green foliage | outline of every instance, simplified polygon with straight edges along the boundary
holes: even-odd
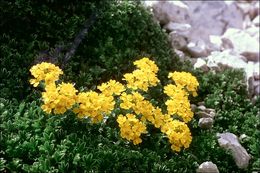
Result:
[[[199,95],[204,96],[204,100],[207,107],[216,109],[216,115],[213,128],[210,134],[214,135],[217,133],[225,132],[227,131],[233,133],[239,137],[240,135],[245,134],[247,137],[239,142],[247,149],[247,150],[252,157],[249,167],[247,171],[250,172],[249,170],[259,171],[260,169],[259,163],[260,153],[260,116],[259,112],[260,108],[260,96],[257,101],[254,105],[248,98],[246,90],[245,78],[244,74],[242,70],[228,69],[223,72],[215,74],[211,73],[204,74],[199,77],[200,88]],[[236,166],[231,166],[231,164],[226,164],[222,162],[222,158],[220,158],[221,162],[221,167],[219,167],[221,172],[227,172],[226,168],[227,170],[230,166],[230,170],[244,171],[246,170],[237,170]],[[215,152],[216,156],[219,155],[217,152],[223,153],[219,148],[218,151],[216,149]],[[201,141],[208,139],[203,139],[204,134],[200,134]],[[196,132],[196,128],[191,131]],[[223,157],[227,157],[226,153]],[[215,163],[218,163],[217,159]],[[216,159],[217,157],[211,158]]]
[[[89,2],[81,2],[78,6],[76,2],[64,1],[62,4],[57,2],[52,2],[48,0],[44,1],[20,0],[15,1],[0,1],[0,8],[1,13],[0,18],[0,40],[1,44],[0,49],[0,58],[1,56],[0,67],[1,72],[0,75],[1,80],[0,83],[0,92],[2,97],[7,98],[25,99],[27,95],[32,92],[28,82],[29,76],[29,69],[34,62],[36,58],[40,53],[46,52],[52,48],[66,44],[73,39],[91,11]],[[48,60],[50,56],[46,54]],[[81,9],[85,6],[85,10]]]
[[[29,68],[38,61],[54,61],[58,60],[62,62],[64,55],[69,49],[74,39],[83,28],[84,24],[93,12],[97,14],[97,19],[89,30],[85,38],[76,52],[76,54],[67,65],[65,74],[71,74],[67,79],[75,82],[79,86],[89,87],[105,81],[109,78],[122,79],[122,73],[131,71],[133,60],[145,56],[152,57],[157,63],[162,70],[161,72],[165,77],[166,70],[172,70],[181,67],[176,55],[172,52],[165,33],[160,28],[153,20],[151,14],[144,9],[139,2],[133,1],[124,1],[120,2],[116,0],[102,1],[98,1],[94,0],[90,1],[65,1],[61,2],[54,0],[37,1],[29,0],[19,0],[15,1],[0,1],[0,8],[1,14],[0,19],[0,43],[1,41],[0,51],[1,63],[0,68],[1,72],[0,91],[2,97],[9,98],[24,99],[32,93],[32,89],[29,85],[28,81],[29,77]]]
[[[121,80],[124,73],[129,72],[133,70],[132,62],[144,56],[147,56],[154,60],[161,70],[159,76],[164,76],[161,81],[165,82],[169,71],[180,69],[181,67],[176,55],[172,51],[165,33],[161,30],[160,26],[153,21],[152,16],[147,10],[136,1],[123,1],[119,3],[111,1],[109,7],[101,12],[100,13],[98,19],[95,23],[92,30],[90,30],[86,38],[80,46],[67,70],[70,71],[64,73],[72,75],[68,78],[74,82],[79,86],[90,87],[98,83],[104,82],[111,78],[117,80]]]

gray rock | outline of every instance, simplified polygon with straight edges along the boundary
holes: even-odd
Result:
[[[225,27],[228,28],[238,28],[242,29],[243,28],[243,24],[244,14],[238,7],[236,2],[235,1],[231,1],[229,2],[225,1],[225,2],[227,5],[222,14],[222,21],[227,24],[226,25]]]
[[[199,106],[204,105],[206,104],[204,103],[206,102],[202,101],[197,103]]]
[[[253,21],[252,21],[255,26],[260,26],[260,16],[258,15],[259,16],[255,17]]]
[[[169,23],[170,21],[178,23],[189,23],[188,6],[186,5],[182,2],[178,0],[176,1],[157,1],[154,3],[152,3],[152,9],[155,17],[160,23],[165,24]]]
[[[254,74],[253,76],[255,80],[260,80],[260,74]]]
[[[214,118],[215,114],[214,116],[213,114],[202,111],[198,111],[200,112],[196,112],[196,116],[197,114],[199,118]]]
[[[208,72],[209,71],[209,67],[207,65],[206,61],[201,58],[198,58],[196,63],[194,65],[194,69],[200,69],[205,72]]]
[[[219,171],[216,165],[216,164],[206,161],[208,162],[203,162],[196,171],[196,173],[219,173]]]
[[[218,140],[219,145],[225,149],[231,152],[232,155],[234,159],[237,166],[241,169],[247,168],[249,163],[250,158],[251,158],[244,147],[239,143],[238,138],[237,136],[232,133],[226,132],[228,133],[223,133],[219,134],[219,133],[217,134]]]
[[[178,33],[179,35],[187,37],[189,36],[191,29],[191,25],[187,24],[178,23],[170,22],[164,26],[164,30],[165,29],[171,32],[172,31],[174,31]]]
[[[260,95],[260,85],[257,85],[254,90],[254,95]]]
[[[205,112],[214,114],[215,116],[215,109],[207,108],[206,108]]]
[[[181,50],[187,47],[188,42],[187,41],[186,37],[179,35],[176,31],[172,31],[169,35],[169,39],[171,43],[172,47],[177,48],[175,49]]]
[[[197,108],[198,107],[194,104],[191,104],[191,108],[192,112],[195,112]]]
[[[203,111],[207,108],[203,105],[201,105],[197,107],[199,110]]]
[[[190,53],[192,57],[197,57],[195,58],[201,57],[205,57],[210,53],[208,53],[206,45],[204,41],[203,40],[200,40],[196,41],[195,42],[193,41],[188,43],[187,48],[188,52]]]
[[[212,128],[214,120],[213,122],[213,118],[200,118],[199,121],[198,126],[199,124],[199,128],[200,127],[203,129],[208,129]]]

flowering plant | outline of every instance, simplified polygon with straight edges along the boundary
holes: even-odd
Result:
[[[78,118],[88,118],[94,123],[101,122],[105,116],[109,116],[115,108],[127,113],[116,115],[116,120],[119,125],[121,137],[133,142],[136,145],[142,142],[141,135],[147,133],[146,125],[149,123],[160,129],[162,133],[166,135],[170,142],[172,150],[176,151],[180,151],[182,147],[188,148],[191,142],[192,138],[190,131],[186,123],[190,122],[193,116],[188,98],[189,95],[198,96],[196,91],[199,84],[196,78],[189,73],[183,72],[177,72],[169,73],[169,77],[175,84],[169,84],[164,87],[164,93],[170,98],[165,102],[167,109],[164,114],[161,108],[155,106],[142,95],[151,87],[157,86],[160,81],[157,77],[158,67],[154,62],[145,57],[133,63],[138,68],[131,73],[125,74],[123,79],[127,84],[122,84],[114,80],[111,80],[97,87],[98,91],[94,91],[78,92],[71,83],[60,83],[59,76],[64,73],[60,68],[52,64],[44,62],[36,65],[30,69],[31,73],[34,78],[29,81],[36,88],[42,81],[45,85],[45,90],[42,94],[43,105],[41,107],[46,113],[63,114],[70,109],[76,114]]]

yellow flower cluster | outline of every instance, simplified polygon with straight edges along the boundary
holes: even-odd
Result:
[[[136,118],[134,114],[128,114],[125,116],[124,116],[120,114],[117,119],[118,125],[119,123],[121,137],[134,142],[132,143],[135,145],[136,145],[142,142],[142,139],[140,138],[141,134],[146,133],[147,133],[145,124],[140,121],[140,120]]]
[[[134,113],[138,115],[142,115],[141,119],[144,123],[146,120],[148,121],[155,125],[155,127],[159,128],[163,123],[163,115],[160,108],[156,108],[139,93],[137,92],[133,92],[130,94],[122,93],[122,95],[120,97],[121,102],[120,107],[120,108],[134,111]]]
[[[154,62],[145,57],[146,58],[143,58],[134,62],[134,65],[136,65],[138,69],[133,71],[132,73],[128,73],[124,75],[124,80],[127,81],[127,87],[132,89],[135,90],[139,89],[145,91],[147,91],[149,87],[155,86],[158,84],[159,80],[157,77],[158,68]]]
[[[77,102],[79,105],[78,107],[73,110],[78,116],[79,118],[83,118],[90,117],[92,121],[92,122],[96,123],[101,121],[102,119],[103,121],[103,115],[106,114],[110,114],[111,112],[114,108],[115,102],[113,96],[108,96],[102,93],[92,92],[94,91],[91,91],[87,92],[82,92],[78,94]]]
[[[164,87],[164,91],[170,98],[165,103],[167,107],[167,113],[164,114],[161,108],[153,106],[151,102],[146,99],[139,91],[147,91],[149,87],[155,86],[160,82],[157,77],[158,67],[154,62],[145,57],[133,63],[138,68],[132,72],[124,75],[124,79],[127,83],[126,86],[114,80],[111,80],[97,87],[99,92],[92,91],[84,92],[79,92],[74,88],[73,84],[67,83],[56,84],[59,79],[59,75],[64,74],[59,68],[52,64],[46,63],[42,63],[32,67],[30,71],[35,78],[30,80],[30,83],[36,87],[41,81],[45,83],[45,90],[42,94],[43,102],[42,108],[46,113],[62,114],[71,108],[79,118],[90,118],[95,123],[102,121],[104,117],[109,115],[114,111],[119,102],[119,108],[127,112],[125,116],[121,114],[117,116],[117,121],[119,125],[121,137],[133,142],[136,145],[142,142],[141,135],[147,133],[146,124],[149,123],[153,124],[156,128],[160,128],[161,132],[165,134],[170,141],[172,150],[176,151],[180,151],[182,147],[188,148],[192,139],[190,131],[188,127],[185,123],[189,122],[193,116],[188,98],[190,92],[196,97],[198,84],[197,79],[189,73],[183,72],[179,72],[169,73],[169,77],[175,82],[175,85],[171,84]],[[173,118],[173,114],[182,118],[183,122]]]
[[[62,114],[66,112],[67,110],[72,108],[72,107],[76,102],[76,95],[77,91],[72,84],[68,83],[63,83],[59,85],[58,86],[57,88],[55,84],[50,84],[45,87],[45,89],[46,91],[42,93],[42,96],[44,104],[43,103],[42,108],[45,112],[50,113],[53,111],[56,114]]]
[[[199,85],[198,81],[197,81],[196,77],[192,76],[190,73],[186,72],[172,72],[174,73],[169,73],[168,78],[170,78],[174,81],[176,85],[182,87],[182,88],[186,88],[189,92],[191,92],[194,97],[197,96],[197,92],[196,92]]]
[[[190,103],[188,99],[188,94],[183,88],[178,85],[177,86],[170,84],[164,87],[164,93],[165,93],[171,98],[164,103],[167,105],[167,110],[169,115],[177,115],[181,117],[185,123],[189,122],[192,118],[193,117],[193,113],[191,110]]]
[[[30,82],[34,87],[37,87],[41,81],[44,81],[46,85],[52,84],[53,83],[58,80],[60,75],[63,74],[62,70],[58,67],[53,64],[45,62],[38,64],[33,66],[30,70],[30,71],[32,75],[35,79],[31,79]]]
[[[192,140],[191,134],[189,129],[187,125],[183,122],[176,120],[171,120],[167,122],[162,126],[161,131],[166,134],[168,138],[170,143],[172,144],[171,146],[172,150],[180,152],[178,151],[180,151],[182,147],[187,148],[188,148]]]
[[[120,83],[114,80],[110,80],[110,81],[106,83],[102,83],[101,85],[97,87],[104,95],[109,96],[115,95],[119,95],[126,90],[124,86],[125,85],[123,85]]]

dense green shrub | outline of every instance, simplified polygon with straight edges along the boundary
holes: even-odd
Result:
[[[93,28],[88,34],[87,38],[84,40],[75,56],[72,60],[73,61],[70,73],[72,77],[70,78],[75,80],[75,76],[78,76],[75,81],[78,86],[90,86],[97,82],[106,81],[112,77],[118,80],[122,78],[122,73],[132,71],[133,67],[132,62],[140,57],[147,56],[156,61],[157,64],[161,70],[159,76],[167,76],[168,71],[179,69],[176,67],[181,67],[175,54],[174,56],[165,33],[161,30],[160,26],[153,21],[152,16],[146,9],[137,2],[133,1],[127,2],[123,2],[119,3],[112,3],[105,11],[101,12],[98,19],[94,25]]]
[[[260,130],[260,98],[259,96],[255,104],[252,104],[248,97],[246,89],[245,76],[244,72],[242,70],[232,69],[228,69],[223,72],[215,74],[211,72],[203,75],[199,74],[200,88],[199,95],[205,98],[200,101],[205,101],[206,107],[214,108],[216,111],[216,118],[215,116],[214,126],[212,130],[212,134],[224,132],[229,132],[233,133],[239,137],[240,135],[245,134],[247,137],[240,142],[247,150],[252,157],[248,170],[260,171]],[[223,165],[220,169],[221,172],[228,172],[224,170],[231,166],[229,164],[224,165],[225,163],[221,162],[220,164]],[[231,170],[235,171],[238,168],[234,166]],[[200,138],[204,138],[202,134],[200,134]],[[195,128],[192,132],[196,132]]]
[[[161,73],[181,67],[176,56],[172,51],[168,42],[166,35],[153,20],[151,14],[142,7],[139,2],[133,1],[119,1],[115,0],[103,1],[63,1],[63,2],[47,0],[43,1],[23,0],[15,1],[0,1],[0,14],[0,40],[1,44],[0,49],[1,64],[0,68],[1,72],[0,91],[2,97],[11,98],[24,99],[27,95],[33,93],[28,84],[29,70],[30,66],[36,62],[35,59],[42,60],[63,62],[62,59],[70,47],[74,39],[83,28],[85,23],[92,13],[96,13],[97,17],[82,43],[77,50],[75,56],[71,58],[71,62],[66,66],[66,70],[71,76],[67,79],[76,82],[78,86],[90,87],[98,83],[105,81],[109,78],[121,79],[123,73],[131,70],[132,61],[142,56],[148,56],[154,59],[162,70]]]
[[[160,135],[158,130],[153,127],[148,127],[151,134],[144,136],[143,141],[140,145],[136,146],[120,138],[119,131],[116,124],[112,118],[100,124],[91,124],[84,120],[77,120],[72,113],[69,112],[62,116],[45,115],[38,106],[41,103],[22,103],[12,102],[1,99],[0,110],[0,170],[15,172],[88,172],[92,171],[103,172],[129,172],[133,171],[140,172],[194,172],[201,163],[210,160],[216,164],[221,172],[246,172],[259,171],[259,139],[259,117],[256,116],[259,109],[260,98],[254,106],[246,98],[245,86],[242,81],[243,76],[242,72],[234,70],[229,70],[215,75],[211,73],[200,75],[201,91],[206,92],[205,102],[207,107],[215,108],[217,112],[214,125],[211,130],[203,130],[197,126],[198,122],[197,116],[190,125],[193,138],[190,148],[177,153],[172,152],[167,139]],[[242,170],[237,167],[231,155],[218,145],[215,133],[228,131],[237,135],[246,134],[247,138],[243,139],[241,143],[252,157],[248,169]],[[221,96],[222,104],[217,104]],[[214,85],[208,85],[208,83],[213,83],[214,80]],[[231,100],[233,104],[228,104]]]

